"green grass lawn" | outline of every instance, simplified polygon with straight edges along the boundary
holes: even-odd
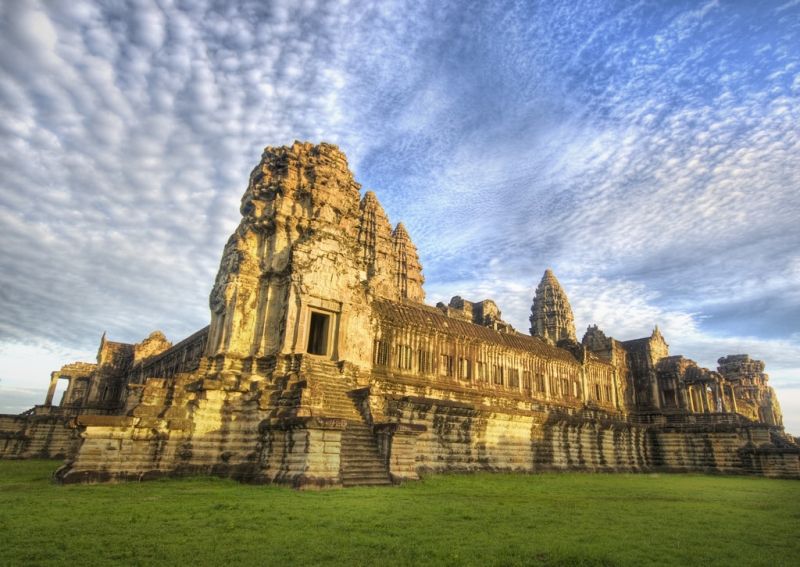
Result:
[[[226,480],[202,478],[105,485],[54,485],[50,476],[60,463],[53,461],[0,461],[0,565],[104,565],[115,563],[130,565],[379,565],[383,564],[518,565],[800,565],[800,481],[691,475],[491,474],[433,476],[399,487],[302,492],[280,487],[245,485]]]

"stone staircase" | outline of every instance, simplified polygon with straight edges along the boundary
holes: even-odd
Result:
[[[341,447],[341,475],[342,485],[346,487],[362,485],[391,485],[388,475],[387,466],[378,449],[374,434],[369,426],[362,422],[348,420],[346,429],[342,432]]]
[[[334,417],[346,420],[346,429],[342,432],[340,457],[341,461],[340,473],[343,486],[374,485],[391,485],[387,465],[380,453],[376,439],[371,427],[358,409],[357,401],[352,394],[356,387],[355,380],[341,372],[337,364],[330,361],[304,358],[301,372],[312,386],[322,392],[322,414],[326,417]]]
[[[285,376],[277,379],[275,383],[269,390],[269,395],[271,412],[273,417],[290,417],[296,415],[302,403],[302,391],[305,386],[304,381],[291,380]]]

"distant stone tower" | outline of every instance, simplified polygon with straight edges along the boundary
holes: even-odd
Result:
[[[555,344],[566,338],[576,343],[576,334],[573,314],[565,292],[551,270],[547,269],[535,292],[530,318],[531,326],[530,331],[531,335],[541,337]]]

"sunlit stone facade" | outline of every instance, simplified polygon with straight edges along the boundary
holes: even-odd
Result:
[[[592,325],[578,343],[568,296],[551,271],[547,269],[533,297],[530,335],[519,332],[504,320],[496,302],[453,297],[448,304],[426,305],[420,256],[402,222],[393,228],[373,191],[362,195],[342,153],[333,145],[297,143],[289,147],[266,148],[241,201],[241,223],[227,242],[210,296],[210,325],[174,346],[158,331],[137,345],[102,340],[96,363],[73,363],[54,373],[45,403],[20,416],[0,416],[0,454],[9,457],[62,455],[68,460],[57,476],[65,482],[138,478],[194,473],[226,475],[257,482],[279,482],[301,487],[384,484],[417,478],[422,471],[473,470],[707,471],[799,477],[800,446],[783,431],[779,406],[761,363],[741,354],[721,358],[718,372],[708,370],[681,356],[670,356],[667,342],[656,327],[650,337],[620,342]],[[60,379],[70,383],[59,405],[52,396]]]

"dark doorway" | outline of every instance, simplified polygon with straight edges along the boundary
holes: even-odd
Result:
[[[307,353],[318,355],[326,355],[327,353],[329,324],[330,316],[317,312],[311,312],[310,323],[310,329],[307,348]]]

